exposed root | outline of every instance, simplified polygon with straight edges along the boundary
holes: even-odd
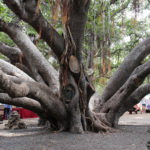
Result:
[[[98,113],[90,112],[90,116],[92,123],[93,129],[98,132],[107,132],[111,133],[116,131],[116,130],[112,128],[110,123],[108,122],[106,118],[106,114],[102,113]]]

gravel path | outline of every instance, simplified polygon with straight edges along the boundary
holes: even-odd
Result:
[[[150,140],[150,135],[147,131],[150,126],[146,126],[142,125],[143,126],[136,125],[138,126],[128,125],[120,125],[118,130],[114,133],[100,134],[99,132],[98,134],[94,133],[76,134],[69,133],[65,132],[59,133],[53,133],[48,130],[42,129],[44,128],[38,128],[34,123],[37,121],[33,122],[31,120],[27,122],[28,125],[28,129],[22,130],[13,130],[15,131],[7,130],[3,130],[1,126],[0,131],[0,150],[147,150],[146,144],[148,140],[149,142]]]

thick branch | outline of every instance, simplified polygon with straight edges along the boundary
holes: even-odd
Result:
[[[148,38],[142,42],[135,48],[132,51],[125,59],[118,69],[117,70],[109,81],[103,92],[102,97],[103,100],[106,101],[123,85],[126,81],[132,72],[136,67],[140,65],[141,61],[150,53],[150,38]]]
[[[58,78],[58,74],[55,69],[51,66],[41,53],[36,47],[27,35],[21,31],[18,27],[13,24],[8,24],[2,21],[0,21],[0,30],[1,30],[8,34],[13,40],[21,50],[23,53],[23,55],[26,59],[30,65],[30,71],[31,69],[34,75],[38,77],[35,77],[37,81],[41,81],[40,75],[41,76],[43,80],[44,80],[46,84],[54,88],[55,92],[58,92],[59,85]]]
[[[40,103],[48,112],[50,116],[58,120],[65,121],[66,119],[66,110],[64,104],[60,101],[59,100],[57,96],[55,96],[49,88],[43,84],[35,82],[24,82],[20,84],[16,84],[12,81],[1,71],[0,72],[0,87],[6,91],[9,92],[7,93],[13,97],[24,97],[29,96],[40,102]]]
[[[70,1],[69,18],[69,26],[72,36],[73,40],[74,40],[76,48],[76,53],[79,60],[81,59],[81,53],[82,41],[84,36],[84,32],[87,16],[88,9],[90,4],[90,0],[84,1],[86,0],[77,1],[75,0],[71,3]]]
[[[0,60],[0,69],[7,74],[18,78],[19,79],[23,81],[34,81],[34,80],[22,71],[16,67],[5,61],[1,59]]]
[[[106,102],[101,110],[101,112],[108,113],[109,113],[110,120],[115,118],[112,118],[115,112],[117,112],[120,107],[120,106],[131,93],[142,83],[144,79],[150,72],[150,61],[149,61],[144,64],[136,68],[129,78],[121,88],[116,92],[112,98]]]
[[[0,93],[0,101],[1,103],[8,104],[21,107],[28,109],[36,113],[36,112],[41,113],[45,112],[43,111],[45,110],[41,107],[40,103],[32,99],[26,97],[18,98],[11,98],[8,94],[4,93]]]
[[[18,48],[12,47],[9,46],[1,42],[0,43],[0,52],[4,55],[8,57],[12,64],[16,66],[20,69],[22,70],[29,75],[29,76],[34,77],[29,69],[29,65],[25,58],[24,58],[22,53]]]
[[[48,22],[42,15],[39,9],[38,14],[37,12],[37,0],[26,0],[25,2],[21,0],[5,0],[6,5],[18,16],[23,20],[30,24],[39,34],[41,31],[41,38],[45,40],[47,43],[52,49],[59,59],[64,49],[64,41],[63,37],[59,35],[56,31]]]
[[[22,52],[17,48],[11,47],[1,42],[0,43],[0,52],[4,55],[8,57],[11,61],[12,63],[19,62],[19,56],[22,56]]]
[[[142,86],[141,86],[132,93],[123,104],[120,108],[117,114],[118,118],[122,115],[124,114],[122,113],[124,113],[128,110],[130,109],[135,105],[140,102],[143,97],[149,93],[150,93],[150,83],[147,84]]]
[[[16,106],[22,107],[29,110],[34,112],[40,117],[45,119],[49,119],[49,116],[48,115],[38,102],[30,98],[25,97],[19,98],[11,98],[8,94],[4,93],[0,93],[0,102],[4,104],[8,104]]]

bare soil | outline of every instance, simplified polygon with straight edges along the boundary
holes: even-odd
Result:
[[[52,132],[47,129],[42,128],[37,126],[37,119],[33,119],[23,120],[27,123],[28,127],[27,129],[19,130],[4,130],[4,124],[0,124],[0,150],[148,150],[146,145],[149,140],[150,142],[150,133],[147,132],[150,127],[150,124],[143,125],[134,125],[136,124],[135,120],[131,119],[132,118],[137,118],[139,120],[137,116],[130,116],[129,117],[134,124],[132,125],[119,125],[118,130],[117,129],[115,133],[107,133],[103,134],[99,133],[93,133],[89,132],[82,134],[74,134],[66,132],[56,133],[58,132]],[[126,115],[125,118],[121,120],[121,121],[125,123],[126,118],[128,120]]]

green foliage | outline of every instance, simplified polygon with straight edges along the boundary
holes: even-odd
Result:
[[[14,42],[12,41],[8,35],[2,32],[0,32],[0,41],[6,43],[4,44],[8,44],[10,46],[14,46]]]
[[[90,9],[89,9],[86,26],[84,38],[83,43],[83,56],[85,65],[86,65],[89,52],[92,51],[94,56],[94,66],[93,64],[94,72],[93,79],[97,89],[101,92],[111,76],[122,62],[125,56],[127,56],[136,45],[141,41],[150,35],[150,22],[149,20],[150,16],[148,14],[150,7],[148,1],[144,1],[135,10],[135,5],[133,5],[133,1],[128,0],[124,0],[124,3],[118,1],[114,4],[110,6],[109,4],[109,0],[105,1],[93,0],[95,1],[91,1]],[[59,15],[54,17],[54,11],[58,3],[54,0],[45,0],[41,2],[40,9],[43,15],[59,33],[62,36],[63,30],[60,9],[57,9]],[[16,17],[7,7],[4,3],[0,0],[0,19],[5,20],[3,21],[9,22],[13,21]],[[52,55],[49,46],[42,40],[40,38],[36,45],[38,48],[44,55],[48,60]],[[38,33],[31,26],[24,22],[20,20],[19,24],[23,27],[23,31],[28,35],[33,34],[38,37]],[[0,41],[4,42],[11,46],[15,45],[13,41],[4,33],[0,32]],[[105,60],[106,58],[106,73],[102,74],[101,71],[103,68],[102,64],[103,56],[102,49],[106,52]],[[108,72],[108,52],[109,48],[111,53],[110,56],[111,64],[110,62],[111,68],[111,72]],[[57,62],[53,62],[54,67],[58,69],[58,65]],[[143,62],[149,60],[150,56],[147,56]],[[123,6],[126,9],[122,10]]]
[[[0,0],[0,19],[4,20],[6,22],[11,22],[12,20],[14,15],[12,13],[2,1],[3,0]]]
[[[138,45],[143,39],[147,38],[150,34],[150,27],[149,16],[145,14],[147,13],[145,12],[149,11],[149,5],[147,1],[142,1],[144,2],[139,4],[137,3],[136,9],[132,1],[128,0],[125,0],[123,5],[121,1],[117,1],[114,5],[109,6],[109,1],[105,1],[105,3],[102,1],[95,0],[94,2],[93,0],[89,10],[88,15],[84,40],[83,49],[83,54],[85,61],[84,60],[85,64],[88,56],[88,51],[93,49],[93,53],[96,53],[98,58],[99,58],[99,62],[95,57],[94,65],[100,66],[94,69],[94,82],[98,90],[101,91],[109,79],[111,75],[112,74],[113,74],[124,59],[124,57],[128,55],[134,47]],[[109,38],[109,33],[110,35],[110,39],[111,43],[110,47],[111,53],[111,73],[107,73],[100,77],[100,68],[102,68],[102,52],[103,46],[106,53],[108,49],[108,45],[105,46],[107,38]],[[105,56],[106,61],[108,59],[108,55]],[[148,57],[147,57],[145,61],[146,61],[150,58]],[[122,8],[126,8],[123,11]],[[108,62],[106,62],[106,65],[108,65]],[[124,29],[124,34],[123,32]],[[96,45],[95,43],[96,40]]]

